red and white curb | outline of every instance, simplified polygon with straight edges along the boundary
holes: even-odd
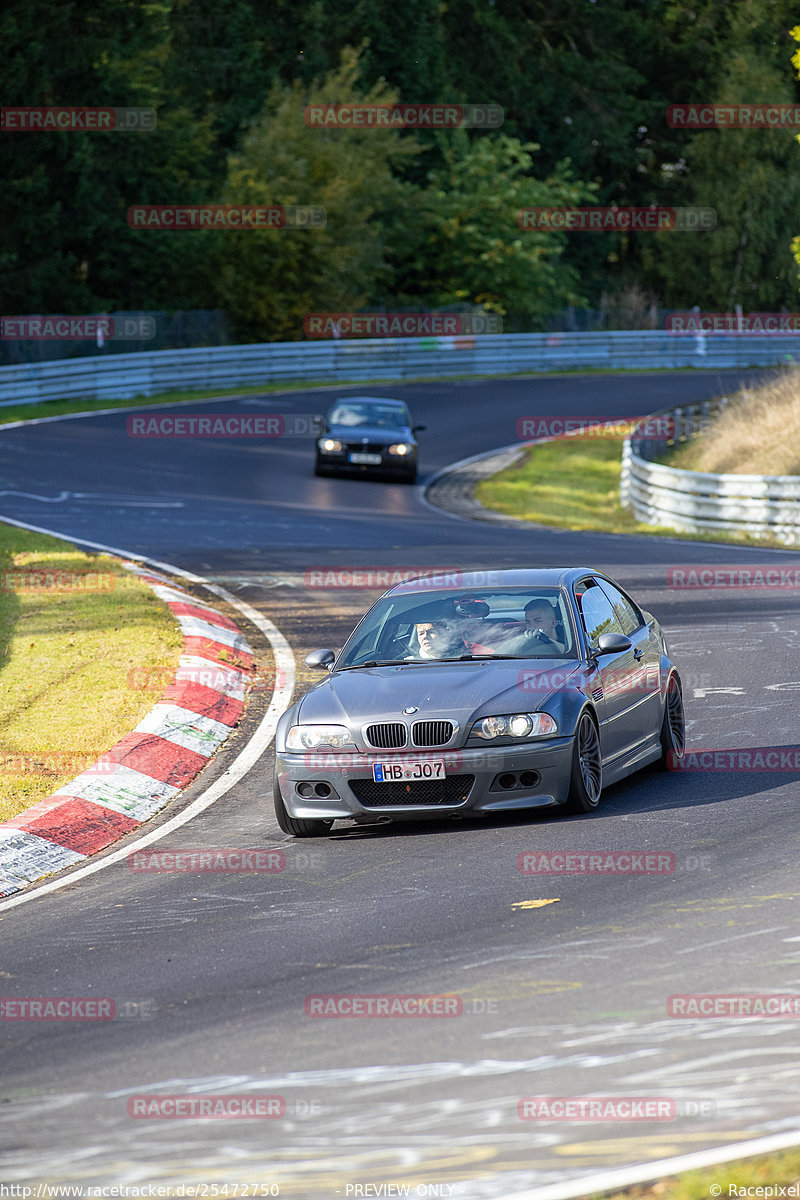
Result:
[[[181,628],[185,643],[174,678],[154,707],[137,726],[88,769],[46,798],[0,826],[0,897],[14,894],[41,877],[82,861],[136,828],[166,805],[202,770],[231,732],[241,716],[254,669],[253,649],[232,621],[155,571],[125,560],[122,565],[140,577],[170,608]]]

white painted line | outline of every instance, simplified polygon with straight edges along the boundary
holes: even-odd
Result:
[[[507,1195],[505,1200],[576,1200],[598,1192],[606,1192],[624,1188],[640,1183],[655,1182],[686,1171],[715,1166],[740,1159],[770,1153],[800,1145],[800,1129],[787,1133],[755,1138],[742,1142],[654,1161],[625,1168],[616,1168],[587,1175],[559,1184],[540,1186]]]
[[[269,641],[275,658],[276,684],[268,710],[251,738],[228,769],[179,814],[120,849],[55,880],[0,902],[0,913],[75,883],[111,865],[125,861],[128,855],[173,833],[230,791],[256,764],[273,740],[279,718],[291,700],[295,684],[295,660],[289,644],[278,628],[249,604],[235,597],[222,587],[207,582],[203,577],[168,563],[132,553],[128,550],[114,547],[0,516],[6,523],[116,555],[129,560],[133,558],[205,587],[227,602],[260,630]]]

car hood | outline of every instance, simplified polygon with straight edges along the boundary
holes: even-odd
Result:
[[[357,426],[331,425],[329,431],[325,436],[334,437],[345,442],[355,442],[365,439],[373,443],[389,444],[402,441],[412,442],[416,441],[407,427],[396,429],[388,429],[384,426],[377,426],[363,425]]]
[[[415,720],[451,718],[463,728],[478,717],[507,712],[533,711],[553,692],[564,690],[568,680],[578,687],[581,680],[580,664],[574,660],[522,660],[512,660],[362,668],[335,673],[303,697],[299,704],[296,720],[303,723],[337,723],[357,728],[368,722],[402,720],[404,708],[414,706],[418,711],[412,715]]]

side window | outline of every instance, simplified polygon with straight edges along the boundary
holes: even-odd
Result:
[[[601,634],[610,632],[623,633],[622,627],[608,598],[600,587],[592,581],[583,581],[574,589],[581,612],[588,640],[594,648]]]
[[[615,587],[605,580],[598,580],[599,585],[610,600],[614,611],[620,623],[623,633],[629,636],[644,624],[640,615],[629,600]]]

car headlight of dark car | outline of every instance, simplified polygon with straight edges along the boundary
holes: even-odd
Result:
[[[396,443],[394,444],[390,444],[387,448],[389,454],[399,456],[406,456],[412,453],[414,447],[408,443]]]
[[[336,439],[325,437],[318,440],[318,446],[321,451],[326,452],[339,452],[343,450],[343,443]]]
[[[346,748],[355,748],[350,731],[344,726],[329,724],[303,724],[293,726],[289,729],[286,739],[286,747],[288,751],[300,752],[314,750],[324,747],[335,749]]]
[[[556,720],[549,714],[542,712],[490,716],[482,718],[473,725],[470,736],[479,738],[486,741],[493,741],[500,738],[510,738],[518,740],[525,740],[538,737],[550,736],[559,732]]]

